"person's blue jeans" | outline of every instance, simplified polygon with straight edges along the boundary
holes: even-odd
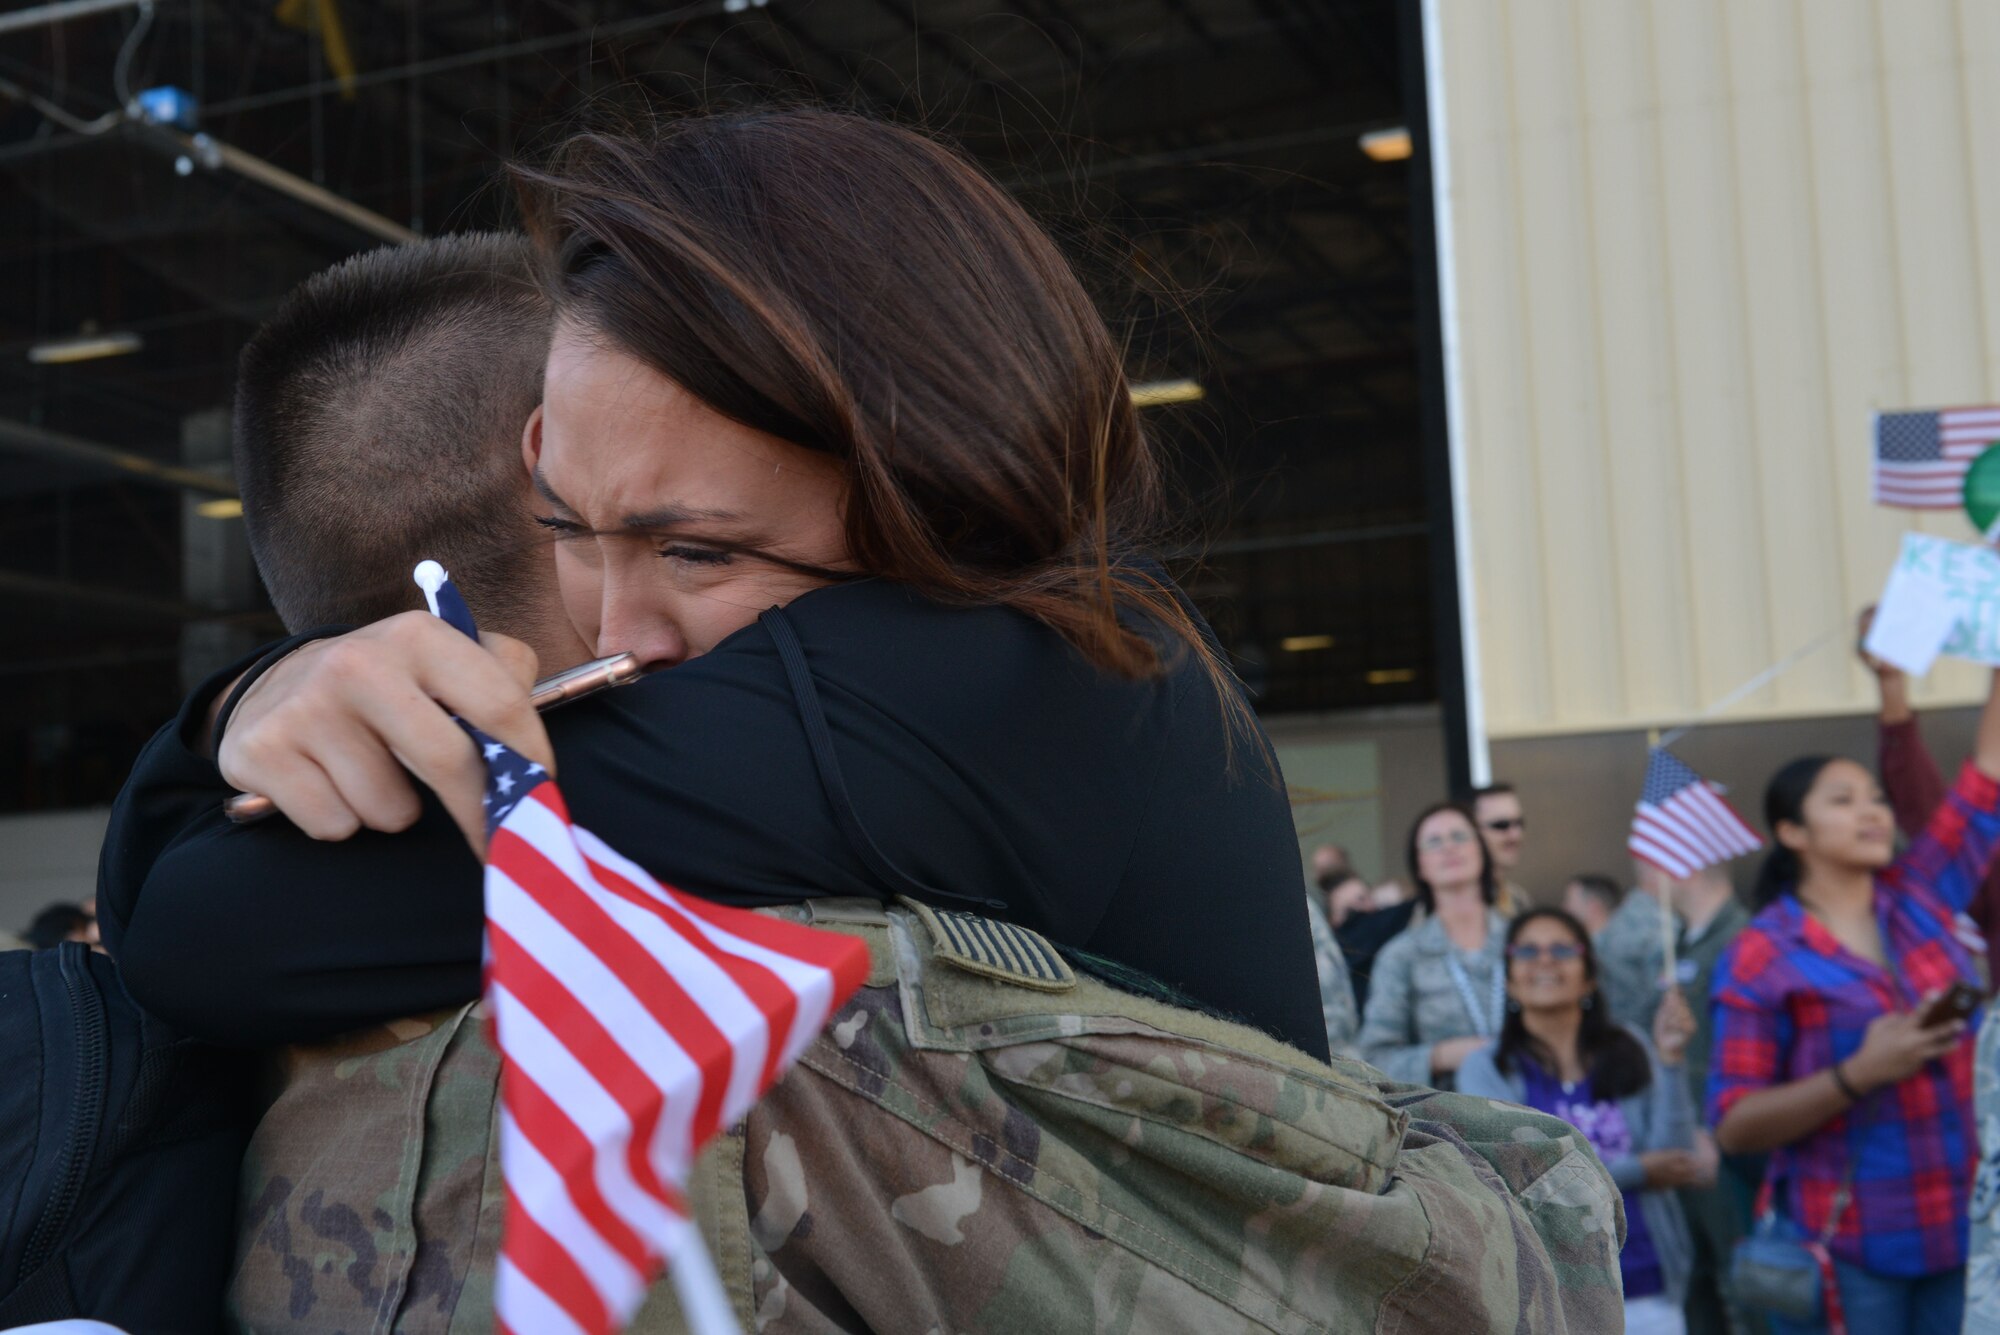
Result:
[[[1835,1260],[1836,1277],[1850,1335],[1959,1335],[1963,1318],[1964,1268],[1914,1279],[1879,1275],[1847,1262]],[[1825,1325],[1806,1325],[1769,1314],[1768,1321],[1772,1335],[1823,1335]]]

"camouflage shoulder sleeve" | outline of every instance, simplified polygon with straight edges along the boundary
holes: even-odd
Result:
[[[1355,1055],[1360,1022],[1346,961],[1321,907],[1309,897],[1308,910],[1322,1002],[1323,1017],[1331,1051],[1338,1055]]]

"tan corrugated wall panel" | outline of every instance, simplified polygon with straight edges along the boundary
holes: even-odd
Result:
[[[1875,594],[1905,528],[1970,538],[1962,517],[1887,511],[1868,501],[1870,412],[2000,399],[2000,4],[1981,0],[1434,0],[1448,167],[1449,279],[1455,289],[1459,449],[1466,464],[1481,684],[1488,731],[1498,737],[1682,722],[1790,652],[1835,629]],[[1729,718],[1780,717],[1871,708],[1872,688],[1838,638],[1729,712]],[[1971,667],[1947,664],[1921,688],[1930,701],[1971,699],[1982,684]]]

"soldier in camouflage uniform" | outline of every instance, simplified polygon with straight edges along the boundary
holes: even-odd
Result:
[[[1600,962],[1601,989],[1615,1020],[1648,1032],[1662,996],[1665,967],[1665,933],[1670,912],[1661,901],[1669,886],[1664,873],[1643,863],[1638,864],[1640,885],[1626,894],[1601,932],[1592,941]]]
[[[1598,1332],[1619,1328],[1622,1206],[1594,1153],[1565,1123],[1511,1106],[1389,1083],[1359,1062],[1322,1065],[1257,1031],[1080,978],[1033,932],[914,905],[818,900],[786,915],[861,937],[871,947],[872,975],[772,1095],[701,1157],[693,1187],[696,1215],[747,1328],[778,1335],[842,1331],[1441,1331]],[[472,1007],[309,1056],[252,1145],[232,1312],[240,1330],[488,1331],[500,1209],[491,1151],[497,1065]],[[668,1284],[660,1284],[633,1330],[682,1330]]]
[[[1309,892],[1307,896],[1309,926],[1313,944],[1329,1048],[1335,1056],[1356,1056],[1360,1019],[1348,966],[1330,925],[1323,895]]]
[[[2000,1330],[2000,1214],[1996,1214],[1996,1204],[2000,1204],[2000,1023],[1995,1020],[1995,1009],[1989,1005],[1980,1028],[1976,1052],[1974,1080],[1975,1116],[1981,1151],[1980,1163],[1970,1203],[1970,1237],[1966,1275],[1967,1287],[1963,1329],[1966,1335],[1989,1335]]]

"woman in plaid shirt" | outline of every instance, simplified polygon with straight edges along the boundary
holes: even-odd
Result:
[[[1917,1332],[1957,1335],[1962,1309],[1969,1190],[1977,1156],[1972,1110],[1972,1043],[1963,1021],[1922,1025],[1923,1008],[1957,981],[1979,983],[1974,958],[1952,929],[1985,874],[2000,835],[2000,689],[1982,714],[1975,753],[1921,834],[1896,858],[1894,815],[1873,775],[1851,760],[1816,757],[1793,761],[1772,778],[1764,805],[1777,846],[1758,879],[1759,912],[1723,958],[1713,992],[1714,1042],[1709,1088],[1710,1116],[1721,1148],[1736,1153],[1769,1152],[1774,1203],[1809,1239],[1827,1234],[1846,1324],[1869,1335]],[[1820,1330],[1773,1318],[1773,1331]]]

